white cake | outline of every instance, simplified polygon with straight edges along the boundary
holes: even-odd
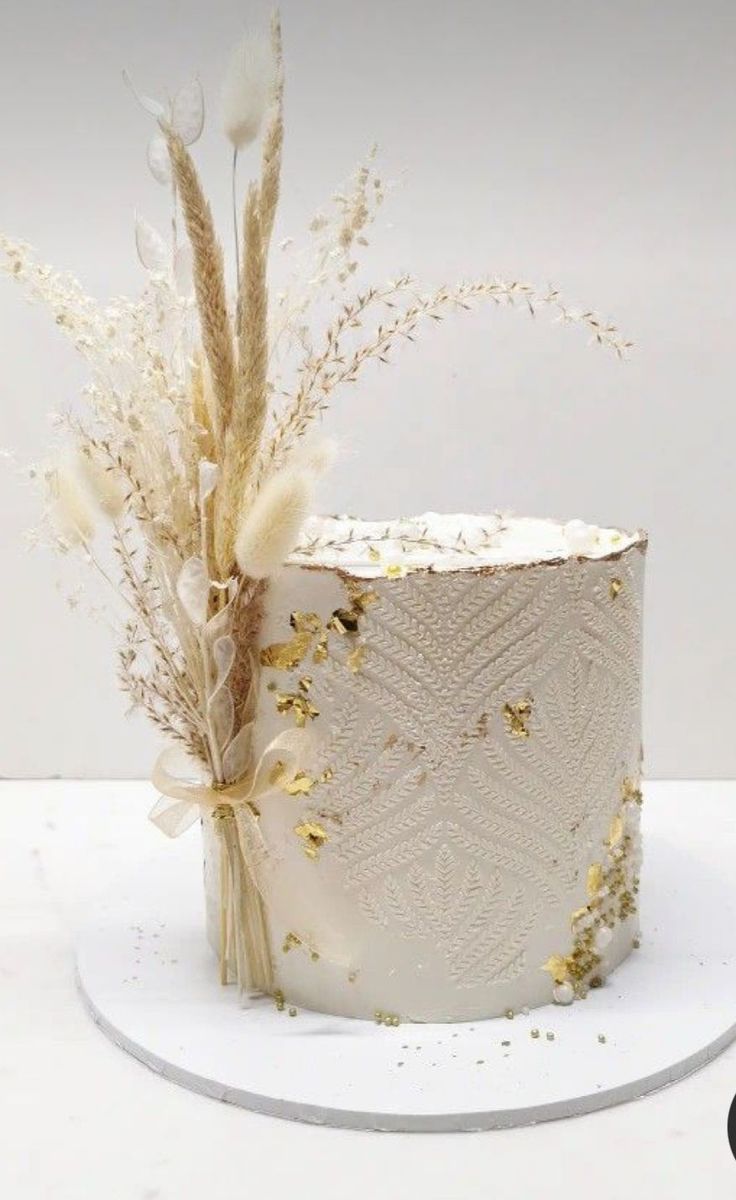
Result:
[[[459,1021],[502,1014],[550,1002],[567,1003],[599,985],[636,944],[638,927],[641,606],[645,535],[551,521],[428,515],[390,524],[331,518],[311,521],[303,548],[270,586],[262,635],[257,750],[286,729],[301,729],[305,740],[299,773],[258,800],[258,823],[265,853],[260,857],[259,885],[267,913],[276,996],[291,1006],[378,1020]],[[219,935],[219,856],[210,820],[204,822],[209,935],[216,946]]]

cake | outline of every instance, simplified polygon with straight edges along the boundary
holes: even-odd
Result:
[[[257,821],[264,844],[255,883],[264,902],[273,975],[270,989],[281,1003],[382,1022],[470,1020],[583,997],[627,956],[638,939],[641,604],[646,537],[641,533],[540,520],[428,515],[389,524],[341,518],[312,519],[301,548],[270,585],[260,643],[261,667],[255,736],[259,754],[286,730],[302,731],[301,771],[259,798]],[[214,946],[220,946],[220,852],[212,818],[204,821],[209,933]]]
[[[331,402],[438,322],[480,306],[547,314],[621,358],[632,344],[592,307],[567,304],[555,286],[474,274],[424,289],[408,273],[368,284],[357,268],[387,194],[372,152],[308,223],[304,240],[275,235],[282,181],[285,77],[280,19],[274,13],[269,37],[252,33],[233,52],[223,80],[222,131],[229,144],[232,226],[221,240],[194,155],[205,125],[205,98],[197,75],[161,102],[132,90],[152,125],[145,160],[172,207],[165,233],[137,217],[134,242],[146,278],[139,296],[96,302],[73,277],[45,265],[25,243],[0,233],[0,269],[46,308],[90,369],[80,410],[59,412],[53,424],[63,440],[31,475],[46,492],[38,539],[98,572],[117,611],[117,678],[132,707],[146,715],[166,742],[151,774],[159,796],[150,816],[169,837],[203,825],[208,928],[222,983],[235,982],[239,996],[273,997],[278,1005],[381,1021],[463,1021],[586,996],[629,953],[637,938],[641,613],[644,536],[582,523],[435,514],[387,523],[316,517],[318,488],[336,449],[317,430]],[[463,419],[447,403],[447,427]],[[273,278],[275,247],[285,267]]]

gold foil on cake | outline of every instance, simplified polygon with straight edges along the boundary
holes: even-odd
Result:
[[[349,670],[353,673],[357,673],[361,668],[365,657],[366,649],[365,644],[360,644],[353,649],[347,657],[346,664]]]
[[[263,648],[260,653],[260,659],[261,665],[281,670],[291,670],[300,664],[310,648],[312,640],[312,634],[306,631],[297,632],[288,642],[274,643]]]
[[[531,735],[527,723],[532,713],[532,701],[528,697],[516,703],[506,702],[503,706],[502,712],[509,734],[513,737],[520,739],[526,739]]]
[[[615,577],[610,580],[609,587],[609,595],[611,599],[615,599],[619,595],[623,588],[623,583],[621,579],[617,577]]]
[[[589,899],[595,899],[599,893],[603,885],[603,868],[600,862],[594,862],[588,869],[586,879],[586,888]]]
[[[304,728],[308,720],[314,720],[319,714],[319,709],[301,692],[290,693],[276,692],[276,709],[280,714],[293,713],[297,728]]]
[[[550,956],[541,968],[550,974],[555,983],[559,984],[565,982],[569,976],[569,965],[567,957],[557,954]]]
[[[327,841],[329,841],[329,836],[324,827],[314,820],[307,820],[294,827],[294,833],[304,841],[303,851],[310,859],[314,860],[318,859],[319,852]]]
[[[343,608],[339,608],[333,611],[332,615],[327,622],[327,628],[342,635],[356,633],[358,630],[358,620],[359,616],[358,612],[352,609]]]

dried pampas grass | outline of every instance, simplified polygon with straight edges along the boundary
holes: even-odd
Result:
[[[308,472],[286,468],[271,476],[261,489],[251,507],[244,513],[235,543],[235,554],[238,565],[244,576],[257,580],[266,579],[276,574],[296,546],[303,525],[310,511],[313,493],[313,478]]]

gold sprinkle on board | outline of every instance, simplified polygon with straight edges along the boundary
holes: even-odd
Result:
[[[617,577],[615,577],[610,580],[609,587],[609,595],[612,600],[617,598],[623,588],[623,583],[621,579]]]
[[[322,825],[315,821],[307,820],[294,827],[294,831],[298,837],[302,839],[304,843],[303,849],[306,856],[313,860],[317,859],[320,851],[330,837]]]
[[[513,737],[519,739],[527,739],[531,735],[527,724],[532,712],[532,700],[527,698],[515,703],[506,702],[503,706],[502,712],[509,734]]]

